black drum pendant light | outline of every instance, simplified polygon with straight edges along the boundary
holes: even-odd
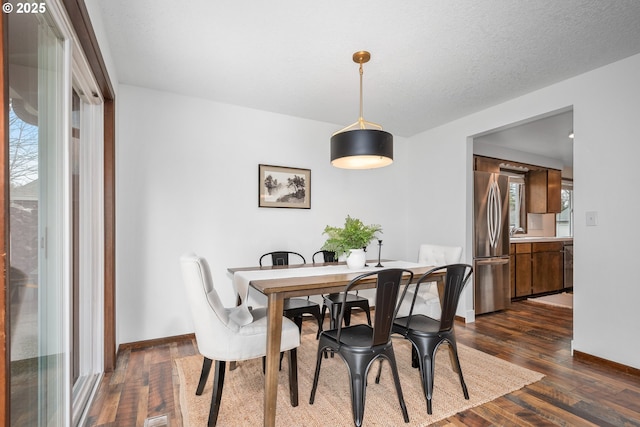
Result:
[[[353,61],[359,64],[360,84],[360,112],[358,121],[333,134],[331,138],[331,162],[333,166],[346,169],[369,169],[387,166],[393,162],[393,135],[383,130],[381,125],[363,120],[363,93],[362,89],[363,73],[362,64],[370,61],[370,53],[366,51],[360,51],[353,54]]]

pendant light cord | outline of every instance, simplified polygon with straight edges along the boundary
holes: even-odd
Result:
[[[360,112],[358,121],[361,129],[365,129],[365,122],[363,116],[363,70],[362,61],[359,65],[360,83],[360,108],[359,112]]]
[[[363,116],[363,63],[369,60],[369,52],[357,52],[354,56],[354,61],[359,63],[360,85],[360,95],[359,116],[358,120],[354,123],[334,133],[333,135],[336,135],[340,133],[358,128],[362,130],[369,129],[373,128],[374,129],[382,130],[382,126],[376,123],[370,122],[365,120]],[[362,57],[355,56],[360,53],[364,53],[368,56]]]

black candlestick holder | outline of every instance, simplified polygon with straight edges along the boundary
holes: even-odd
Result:
[[[377,263],[376,267],[383,267],[383,266],[380,261],[381,261],[381,252],[382,240],[378,240],[379,245],[379,249],[378,264]]]

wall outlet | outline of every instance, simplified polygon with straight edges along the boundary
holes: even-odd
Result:
[[[586,212],[586,226],[597,226],[597,212],[593,211],[589,211],[591,212]]]

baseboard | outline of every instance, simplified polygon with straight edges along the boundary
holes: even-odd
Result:
[[[640,369],[629,366],[615,362],[586,353],[575,350],[574,349],[573,354],[575,359],[582,361],[599,365],[621,372],[640,377]]]
[[[146,340],[128,343],[123,343],[118,346],[118,352],[126,350],[131,350],[145,348],[174,342],[187,340],[191,340],[195,339],[195,334],[193,333],[188,334],[166,337],[148,340]]]

